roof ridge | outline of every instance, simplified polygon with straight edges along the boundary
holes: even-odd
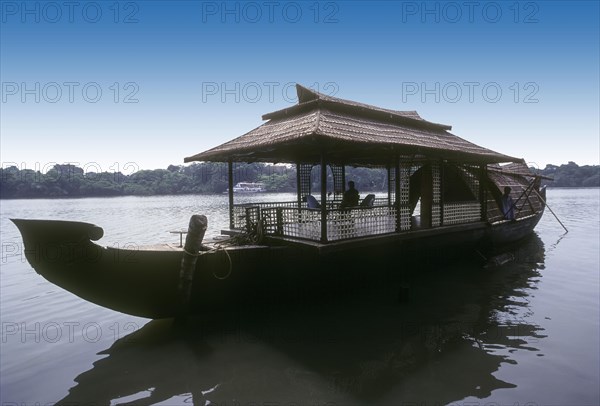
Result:
[[[393,110],[349,100],[326,95],[296,83],[296,87],[298,98],[298,104],[279,110],[264,114],[263,113],[262,120],[278,119],[301,113],[316,106],[319,108],[338,108],[350,110],[355,114],[366,115],[375,115],[381,120],[394,120],[399,119],[403,123],[408,125],[422,127],[422,126],[435,128],[445,130],[451,130],[452,126],[431,122],[424,119],[415,110],[407,111]]]
[[[416,110],[400,110],[390,109],[352,100],[334,97],[306,87],[299,84],[296,84],[298,103],[304,103],[317,100],[321,100],[327,102],[337,103],[370,109],[400,115],[407,118],[407,114],[413,114],[417,117],[408,117],[411,118],[426,121],[422,119]]]
[[[316,91],[296,83],[296,88],[298,103],[300,103],[321,99],[326,95],[320,93]]]

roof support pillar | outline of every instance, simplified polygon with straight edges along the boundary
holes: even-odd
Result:
[[[321,161],[320,165],[321,171],[321,242],[327,242],[327,163],[324,150],[321,153]]]
[[[401,171],[400,164],[401,166],[400,160],[398,156],[396,156],[395,161],[395,168],[394,166],[395,171],[394,182],[395,197],[396,219],[396,232],[400,232],[402,227],[401,208],[402,199],[401,198]],[[409,178],[405,179],[407,180],[402,180],[408,182]]]
[[[228,162],[228,187],[229,209],[229,228],[232,229],[234,228],[234,220],[233,207],[234,203],[233,196],[233,163],[230,159]]]
[[[479,170],[479,199],[481,207],[481,221],[487,221],[487,191],[483,188],[488,184],[487,179],[487,164],[481,164]]]
[[[440,177],[439,188],[440,188],[439,195],[439,223],[440,226],[444,226],[444,192],[445,184],[444,186],[445,179],[444,181],[445,176],[444,169],[445,165],[443,160],[439,160],[439,179]]]
[[[311,194],[311,174],[313,166],[313,163],[309,164],[305,163],[299,163],[299,161],[296,165],[297,171],[297,190],[299,202],[299,206],[303,202],[304,202],[307,195]]]
[[[302,192],[301,169],[301,164],[298,162],[296,162],[296,184],[298,209],[300,209],[302,205],[302,201],[303,197]]]
[[[391,195],[392,191],[392,187],[391,180],[392,182],[391,173],[391,168],[389,162],[386,165],[387,177],[387,181],[388,201],[388,206],[392,207],[392,197]]]

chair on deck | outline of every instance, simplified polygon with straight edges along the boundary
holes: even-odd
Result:
[[[360,207],[373,207],[375,199],[375,195],[373,194],[368,194],[362,201],[360,204]]]
[[[310,195],[307,195],[306,198],[307,205],[309,209],[319,209],[321,206],[314,196]]]

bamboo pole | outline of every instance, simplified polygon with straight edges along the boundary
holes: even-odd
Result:
[[[546,206],[554,216],[567,233],[568,233],[568,229],[566,227],[561,221],[558,217],[550,207],[547,203],[545,199],[541,196],[537,190],[533,189],[533,190],[536,194]]]
[[[524,205],[525,204],[521,205],[521,208],[517,208],[517,204],[526,193],[528,195],[524,198],[526,198],[527,200],[532,191],[534,191],[534,185],[535,179],[529,183],[527,188],[523,191],[516,201],[512,204],[510,210],[509,208],[509,212],[511,209],[515,209],[515,208],[520,212]],[[527,192],[531,187],[531,191],[530,190],[528,194]]]

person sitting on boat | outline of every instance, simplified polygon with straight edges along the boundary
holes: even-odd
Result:
[[[349,181],[348,184],[349,189],[344,192],[340,208],[344,208],[358,206],[359,196],[359,192],[355,188],[355,184],[353,181]]]
[[[513,200],[510,195],[511,189],[508,185],[504,189],[504,193],[501,198],[502,204],[502,209],[505,219],[510,220],[515,220],[514,208],[514,204]]]

